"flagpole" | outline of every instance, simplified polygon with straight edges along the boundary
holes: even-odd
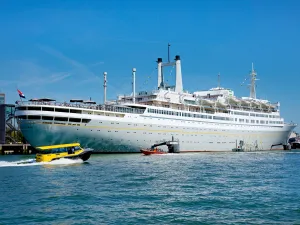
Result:
[[[23,104],[22,98],[19,92],[19,91],[18,87],[17,89],[20,99],[21,103]]]

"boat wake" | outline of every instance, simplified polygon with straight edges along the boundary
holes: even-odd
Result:
[[[0,167],[18,167],[31,166],[50,165],[62,165],[75,164],[82,163],[84,162],[80,159],[76,159],[76,160],[61,158],[62,159],[55,160],[51,162],[36,162],[36,160],[35,159],[31,159],[15,161],[10,161],[12,162],[6,161],[0,161]]]
[[[165,154],[152,154],[151,156],[166,157],[170,157],[181,156],[181,158],[183,154],[173,153],[167,153]],[[190,154],[192,153],[184,153],[184,155]]]

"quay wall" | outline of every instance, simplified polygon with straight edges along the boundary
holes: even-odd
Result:
[[[1,155],[12,154],[35,154],[36,152],[36,150],[29,144],[0,144],[0,153]]]

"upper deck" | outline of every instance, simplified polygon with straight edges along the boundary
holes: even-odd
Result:
[[[202,107],[185,104],[180,106],[173,104],[166,105],[154,104],[145,105],[128,103],[123,105],[122,104],[112,105],[92,105],[68,103],[48,102],[43,102],[35,101],[33,102],[21,102],[16,108],[16,115],[19,119],[40,120],[44,120],[61,123],[62,122],[71,122],[88,123],[94,118],[98,118],[93,116],[125,117],[126,114],[136,114],[138,115],[145,114],[145,116],[156,117],[167,119],[177,119],[216,122],[239,124],[244,124],[264,126],[281,126],[284,122],[278,112],[258,112],[246,110],[245,108],[237,110],[233,109],[216,108],[208,106],[206,107]]]
[[[72,100],[62,103],[47,99],[34,99],[28,102],[18,102],[16,109],[16,114],[21,118],[29,119],[26,115],[25,111],[33,118],[37,118],[32,116],[40,114],[40,118],[50,112],[56,118],[61,121],[76,121],[79,119],[73,118],[59,118],[59,113],[69,113],[76,118],[75,114],[124,117],[128,114],[135,114],[139,115],[143,114],[155,116],[155,114],[174,117],[174,116],[206,119],[214,119],[218,120],[231,121],[235,123],[283,124],[284,120],[280,117],[279,104],[256,98],[255,89],[252,89],[250,97],[236,98],[232,90],[219,87],[210,89],[205,91],[198,91],[191,93],[183,90],[182,83],[181,64],[180,57],[176,56],[174,63],[162,63],[161,59],[158,60],[158,86],[157,90],[149,91],[141,91],[136,96],[134,84],[133,87],[133,93],[130,95],[120,95],[115,101],[108,101],[104,100],[105,104],[99,105],[92,101]],[[175,86],[165,86],[163,77],[162,67],[171,65],[176,67],[176,82]],[[252,67],[251,78],[253,83],[251,87],[255,86],[256,73]],[[81,122],[90,121],[82,117]],[[133,70],[133,77],[135,77],[135,70]],[[262,119],[256,119],[257,117]]]

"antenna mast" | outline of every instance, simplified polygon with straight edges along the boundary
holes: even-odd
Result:
[[[218,89],[220,89],[220,71],[218,74]]]
[[[171,46],[169,42],[168,44],[168,62],[170,62],[170,46]]]
[[[132,81],[133,89],[133,102],[135,105],[135,78],[136,68],[134,68],[132,69],[133,83]]]
[[[107,75],[107,72],[105,72],[103,73],[104,77],[104,86],[103,84],[104,90],[104,106],[106,103],[106,93],[107,83],[106,85],[107,81],[106,79]]]
[[[250,92],[250,98],[256,99],[256,82],[257,78],[256,80],[257,73],[255,72],[253,62],[252,65],[252,70],[250,75],[251,77]]]

